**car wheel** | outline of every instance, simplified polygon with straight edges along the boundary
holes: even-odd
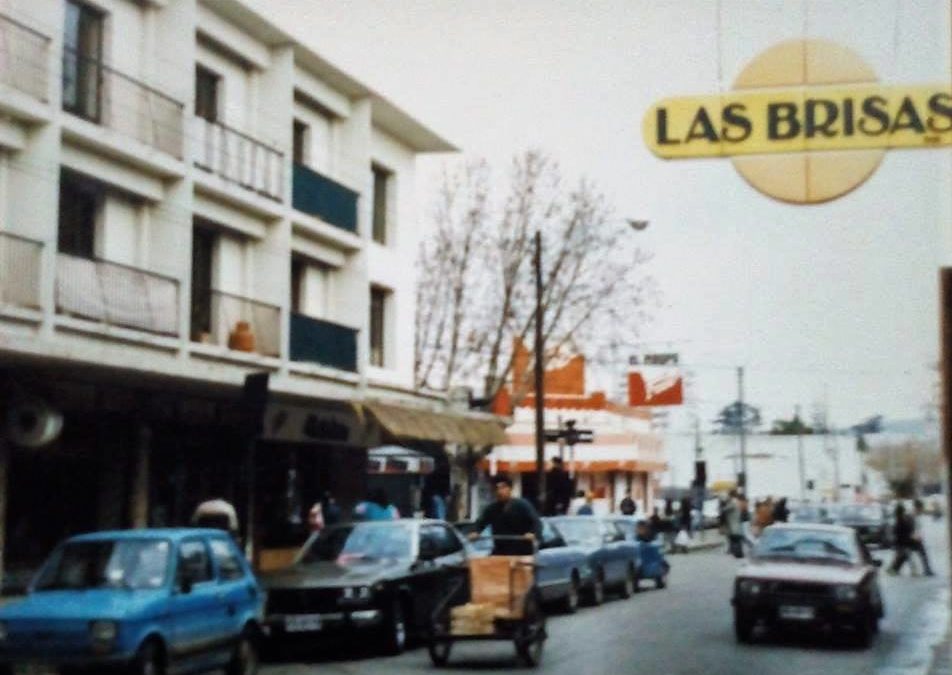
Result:
[[[626,599],[630,598],[635,593],[636,579],[636,573],[633,566],[628,567],[625,577],[620,589],[620,594],[621,598]]]
[[[164,675],[165,671],[165,666],[162,651],[158,642],[154,639],[149,639],[140,646],[132,665],[131,670],[132,675]]]
[[[525,600],[522,625],[518,631],[515,640],[515,646],[518,658],[526,667],[537,667],[541,663],[545,641],[547,637],[546,630],[546,618],[542,608],[541,598],[536,590],[532,590],[527,595]]]
[[[257,642],[254,637],[250,632],[246,631],[240,638],[236,645],[230,662],[226,669],[226,675],[254,675],[258,672],[259,656],[259,652]]]
[[[735,634],[737,642],[745,644],[751,642],[755,623],[752,618],[748,616],[739,610],[735,610],[734,617],[734,624]]]
[[[560,609],[566,614],[572,614],[576,612],[580,603],[580,582],[577,574],[573,572],[570,581],[569,587],[566,596],[562,600]]]
[[[395,600],[383,628],[382,645],[383,651],[389,655],[399,655],[405,650],[407,639],[407,631],[406,616],[404,610],[403,605],[399,600]]]
[[[604,604],[605,592],[604,573],[600,570],[595,570],[592,577],[591,586],[588,592],[588,603],[593,606],[598,606]]]
[[[452,642],[448,641],[439,641],[431,640],[427,645],[430,658],[433,665],[437,667],[444,667],[448,662],[452,648]]]

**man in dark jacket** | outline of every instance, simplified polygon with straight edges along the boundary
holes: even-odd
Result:
[[[564,468],[564,462],[559,456],[552,459],[552,466],[546,477],[546,500],[545,509],[546,515],[565,515],[572,499],[573,491],[573,483],[572,479]]]
[[[494,479],[495,485],[496,500],[487,506],[477,521],[475,531],[470,537],[474,539],[487,527],[491,527],[493,536],[518,536],[541,541],[542,526],[541,521],[534,507],[526,500],[512,495],[512,483],[508,476],[499,475]],[[493,555],[521,555],[527,552],[527,545],[517,541],[507,540],[494,540]]]
[[[895,550],[895,557],[887,572],[891,575],[897,575],[909,558],[911,551],[915,548],[914,533],[915,529],[913,519],[906,513],[904,505],[900,502],[895,507],[894,542]]]

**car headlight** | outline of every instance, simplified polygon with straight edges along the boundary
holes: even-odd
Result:
[[[747,579],[749,580],[740,580],[738,587],[740,593],[744,595],[759,595],[763,589],[762,583],[758,581]]]
[[[90,624],[90,634],[93,641],[100,643],[112,643],[118,637],[118,626],[116,622],[100,620],[94,621]]]
[[[858,595],[857,589],[853,586],[844,585],[840,585],[833,588],[835,597],[838,601],[852,601],[857,599]]]
[[[353,587],[345,587],[342,592],[342,598],[345,600],[367,600],[371,598],[372,594],[371,588],[367,586],[357,586]]]

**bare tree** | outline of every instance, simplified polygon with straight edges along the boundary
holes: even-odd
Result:
[[[566,188],[557,164],[543,153],[531,150],[514,158],[504,196],[494,203],[488,167],[482,162],[444,176],[434,215],[434,236],[421,248],[417,316],[416,385],[444,387],[465,384],[481,388],[484,396],[492,399],[509,380],[513,365],[515,340],[526,341],[534,326],[533,237],[537,230],[543,235],[543,307],[546,362],[569,349],[594,358],[610,344],[634,339],[653,288],[642,269],[649,256],[636,245],[628,225],[614,218],[604,196],[587,180]],[[529,382],[516,382],[513,387],[517,402],[530,390]]]

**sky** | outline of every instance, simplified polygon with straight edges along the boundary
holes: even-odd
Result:
[[[652,103],[664,97],[725,91],[749,59],[781,40],[806,37],[831,39],[855,50],[887,84],[949,82],[949,8],[943,0],[809,0],[253,0],[266,15],[328,59],[389,98],[463,149],[463,157],[486,158],[500,176],[514,153],[538,147],[559,160],[566,176],[585,176],[597,182],[621,217],[650,220],[640,243],[654,254],[649,269],[663,292],[650,322],[631,342],[631,352],[678,351],[689,374],[690,405],[671,414],[672,428],[682,428],[696,414],[705,426],[736,394],[736,366],[745,367],[745,399],[761,408],[766,421],[790,414],[798,403],[807,411],[825,402],[833,423],[845,427],[877,413],[896,419],[920,417],[934,396],[938,350],[937,269],[952,256],[952,156],[948,150],[892,150],[870,180],[845,197],[823,205],[788,206],[754,191],[724,159],[662,161],[651,154],[641,138],[641,118]],[[419,213],[429,211],[445,156],[420,161]],[[602,372],[591,385],[609,387],[618,378]]]

